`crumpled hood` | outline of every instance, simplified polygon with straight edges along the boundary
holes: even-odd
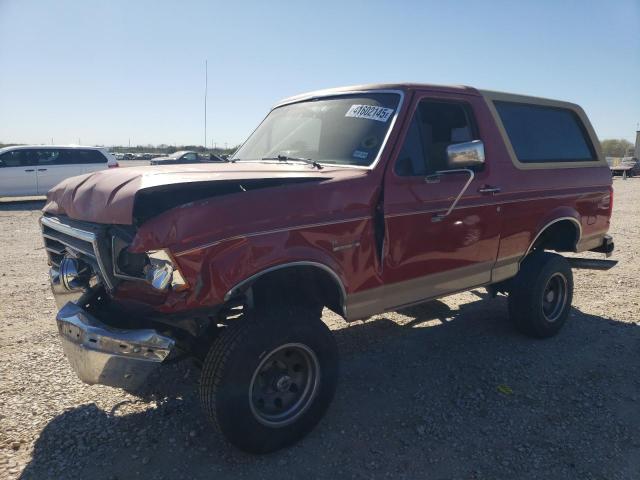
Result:
[[[237,163],[128,167],[104,170],[89,174],[69,178],[61,182],[48,192],[47,201],[43,209],[45,213],[66,215],[73,219],[106,224],[132,224],[136,196],[141,192],[158,187],[181,184],[201,185],[208,182],[241,181],[253,181],[262,179],[283,180],[283,185],[297,180],[329,179],[335,176],[362,174],[361,170],[325,167],[321,171],[307,165],[239,162]]]

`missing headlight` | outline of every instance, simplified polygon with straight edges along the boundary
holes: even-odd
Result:
[[[164,290],[170,285],[175,290],[180,290],[186,287],[186,283],[173,259],[167,250],[156,250],[147,252],[149,263],[145,267],[145,279],[155,288],[159,290]]]
[[[115,235],[112,239],[112,256],[114,259],[114,276],[127,280],[146,281],[159,290],[164,290],[171,286],[171,288],[178,291],[188,287],[175,262],[167,250],[156,250],[143,253],[132,253],[128,251],[128,243]]]
[[[133,280],[145,280],[145,268],[149,261],[148,256],[143,253],[132,253],[127,250],[129,244],[119,237],[112,236],[112,257],[114,261],[113,265],[114,275],[119,278]]]

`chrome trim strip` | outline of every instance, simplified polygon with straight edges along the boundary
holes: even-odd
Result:
[[[568,220],[573,221],[578,228],[578,236],[576,239],[576,246],[580,241],[582,237],[582,227],[580,223],[573,217],[568,217],[560,217],[546,224],[540,229],[527,249],[524,255],[521,257],[520,261],[529,254],[533,246],[542,233],[549,227],[554,224],[561,221]]]
[[[335,271],[326,265],[321,263],[308,261],[298,261],[296,262],[291,262],[270,267],[255,274],[240,282],[233,287],[225,294],[224,299],[225,302],[229,300],[232,296],[245,286],[252,283],[263,275],[268,273],[286,268],[300,266],[307,266],[319,268],[330,274],[339,287],[341,295],[341,306],[344,314],[346,317],[345,304],[347,296],[346,290],[342,281]]]
[[[333,167],[372,170],[376,167],[386,146],[391,133],[393,130],[400,111],[404,103],[405,93],[403,90],[395,89],[366,89],[364,90],[321,93],[317,95],[310,95],[290,101],[283,101],[275,105],[247,138],[247,141],[264,121],[273,110],[280,107],[297,103],[307,102],[314,99],[318,99],[326,97],[333,97],[346,96],[370,93],[387,93],[398,94],[400,98],[395,112],[377,155],[373,162],[367,166],[352,165],[342,164],[317,162],[324,166]],[[239,150],[246,143],[246,139],[238,149]],[[238,159],[238,163],[244,160]]]
[[[64,253],[64,249],[57,249],[51,246],[45,246],[45,249],[48,251],[58,255],[62,255]],[[57,240],[54,241],[56,241],[59,243],[61,243]]]
[[[63,239],[59,238],[47,233],[43,233],[43,238],[49,239],[64,245],[72,250],[76,251],[83,254],[95,259],[95,256],[93,251],[79,247],[68,242]],[[46,247],[47,250],[50,250],[49,247]],[[77,239],[83,241],[85,240]],[[77,237],[72,237],[75,238]]]
[[[95,241],[95,234],[64,224],[57,220],[52,217],[43,216],[41,219],[41,223],[46,226],[52,229],[87,242],[92,243]]]
[[[339,245],[334,242],[332,250],[333,252],[337,252],[353,248],[356,248],[360,246],[360,242],[359,241],[355,241],[347,244]]]
[[[285,227],[278,229],[268,230],[255,232],[228,237],[184,250],[179,252],[173,253],[174,256],[180,256],[195,252],[196,251],[217,245],[226,241],[248,238],[262,235],[280,233],[295,230],[325,226],[336,224],[346,223],[358,221],[369,220],[374,217],[369,216],[362,217],[358,217],[336,221],[302,225],[291,227]]]
[[[113,290],[114,286],[110,279],[105,265],[101,257],[97,236],[94,233],[85,231],[69,225],[64,224],[53,217],[42,216],[40,219],[41,224],[47,227],[67,235],[74,237],[92,244],[97,264],[99,269],[102,274],[102,278],[109,290]],[[64,244],[60,239],[54,238],[54,240]],[[71,248],[76,248],[70,245],[68,246]],[[44,231],[42,236],[45,236]]]

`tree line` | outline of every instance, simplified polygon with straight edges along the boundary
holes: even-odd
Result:
[[[603,153],[605,157],[628,157],[633,156],[634,152],[634,145],[630,142],[625,139],[606,139],[600,142]]]

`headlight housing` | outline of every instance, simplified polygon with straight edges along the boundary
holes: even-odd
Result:
[[[180,290],[186,288],[186,283],[176,264],[170,254],[167,250],[156,250],[147,252],[148,262],[143,269],[145,278],[155,289],[161,290],[165,290],[170,286],[175,290]]]
[[[168,250],[164,249],[154,250],[143,253],[132,253],[128,251],[128,242],[114,236],[112,242],[112,257],[114,261],[114,276],[123,280],[146,281],[157,290],[165,290],[170,287],[176,291],[185,290],[188,286],[175,261]]]

